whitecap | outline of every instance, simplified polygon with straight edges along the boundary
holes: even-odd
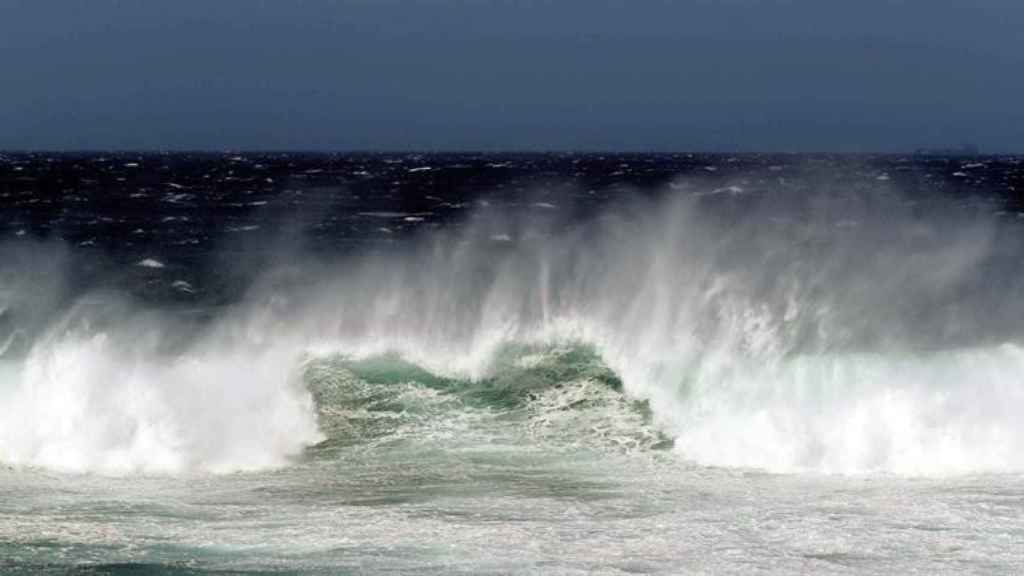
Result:
[[[142,267],[156,269],[164,268],[165,264],[162,262],[152,258],[147,258],[138,262],[136,265]]]

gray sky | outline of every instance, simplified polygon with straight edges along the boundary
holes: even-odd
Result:
[[[973,142],[988,152],[1024,152],[1024,0],[561,0],[418,0],[0,0],[0,148],[113,149],[596,149],[657,150],[896,151]]]

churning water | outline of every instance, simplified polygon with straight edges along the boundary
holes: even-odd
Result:
[[[0,566],[13,573],[235,573],[239,571],[335,573],[1008,573],[1024,567],[1024,335],[1024,237],[1011,194],[1024,178],[1024,168],[1013,158],[966,164],[957,160],[723,157],[162,157],[135,160],[77,157],[50,159],[17,156],[4,167],[9,240],[0,249]]]

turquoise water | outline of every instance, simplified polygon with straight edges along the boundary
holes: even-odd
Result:
[[[3,572],[8,573],[63,573],[70,567],[97,574],[315,573],[492,574],[519,573],[586,574],[662,573],[903,573],[907,572],[1013,574],[1023,563],[1024,478],[1017,476],[970,477],[943,481],[870,478],[803,477],[692,467],[662,456],[584,453],[501,445],[465,447],[400,443],[375,449],[346,451],[333,460],[308,462],[276,472],[189,478],[125,478],[69,477],[29,471],[0,473]]]
[[[1020,172],[1017,160],[917,162],[894,158],[697,158],[679,160],[690,173],[718,169],[716,181],[672,179],[658,192],[574,180],[578,174],[645,174],[652,165],[672,177],[676,160],[553,156],[508,159],[525,179],[496,181],[493,195],[475,177],[492,174],[491,158],[433,158],[427,173],[423,158],[239,158],[202,160],[147,158],[145,179],[95,160],[28,158],[5,224],[14,238],[0,243],[0,573],[41,574],[1003,574],[1024,572],[1024,281],[1019,273],[1024,231],[1016,208],[968,196]],[[583,188],[538,188],[530,182],[562,174]],[[65,191],[77,185],[88,202],[65,200]],[[224,174],[225,190],[209,189],[211,174]],[[81,172],[105,181],[62,181]]]
[[[771,474],[757,470],[698,466],[673,451],[671,442],[652,428],[649,409],[623,396],[617,379],[585,345],[554,348],[507,347],[497,356],[506,376],[475,382],[438,376],[393,354],[359,359],[331,356],[306,359],[303,370],[326,438],[276,469],[249,473],[148,475],[61,474],[29,467],[0,469],[0,572],[15,574],[507,574],[767,573],[776,574],[1012,573],[1024,564],[1024,476],[1010,474],[922,478],[875,475]]]

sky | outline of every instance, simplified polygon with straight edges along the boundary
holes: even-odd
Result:
[[[986,152],[1024,152],[1024,0],[407,0],[0,0],[0,149],[423,150],[534,150],[890,152],[973,143]]]

